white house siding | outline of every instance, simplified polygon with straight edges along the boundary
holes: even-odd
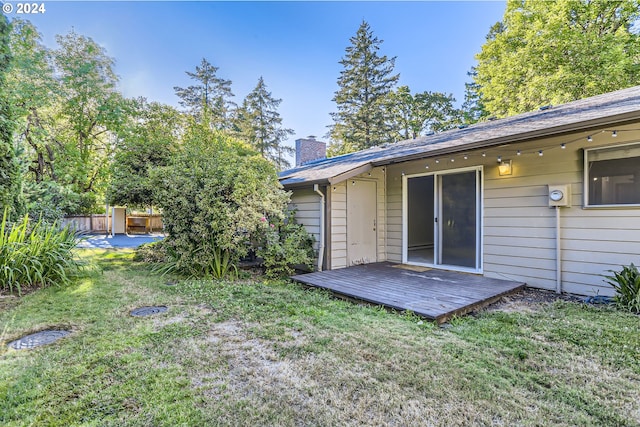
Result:
[[[640,141],[640,132],[630,130],[640,128],[638,124],[625,127],[617,127],[618,137],[613,139],[610,132],[591,131],[584,133],[485,150],[486,157],[482,157],[480,152],[469,152],[469,160],[463,160],[461,155],[454,155],[456,167],[484,165],[483,236],[483,268],[485,276],[523,281],[530,286],[547,289],[556,289],[556,224],[555,209],[548,207],[548,184],[571,184],[572,207],[561,209],[562,285],[565,292],[588,295],[611,295],[613,290],[603,280],[602,275],[611,269],[617,269],[632,262],[640,265],[640,208],[603,209],[599,208],[583,208],[583,148]],[[388,167],[387,187],[388,243],[387,255],[390,261],[401,262],[402,252],[402,172],[409,174],[425,173],[425,164],[429,164],[429,172],[453,168],[448,156],[443,156],[439,165],[432,160],[415,161]],[[497,156],[513,161],[513,172],[511,176],[498,176]],[[593,135],[593,142],[586,142],[587,135]],[[515,153],[518,148],[523,153],[519,156]],[[559,146],[563,143],[567,144],[565,150]],[[543,156],[537,154],[542,148]]]
[[[299,189],[292,191],[290,208],[296,210],[295,215],[296,221],[300,224],[313,236],[315,241],[314,248],[317,252],[320,240],[320,208],[321,210],[320,196],[311,189]]]
[[[347,267],[347,234],[346,226],[347,222],[346,209],[346,183],[342,182],[328,187],[330,192],[329,198],[330,202],[329,211],[330,221],[330,250],[328,256],[330,260],[330,269],[337,269]]]

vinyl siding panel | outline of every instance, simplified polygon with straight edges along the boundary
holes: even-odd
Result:
[[[320,208],[321,210],[320,196],[311,189],[300,189],[298,190],[294,190],[291,195],[290,208],[296,210],[295,217],[297,222],[302,225],[315,239],[314,248],[317,252],[320,240]]]
[[[329,211],[331,228],[330,233],[330,252],[328,256],[330,260],[330,268],[333,269],[343,268],[347,266],[346,204],[346,186],[344,182],[328,187],[330,192],[331,190]]]
[[[612,139],[609,133],[596,130],[485,150],[487,157],[482,157],[479,152],[469,152],[467,161],[457,154],[455,168],[483,165],[484,198],[483,203],[483,274],[488,277],[523,281],[530,286],[546,289],[556,289],[556,211],[548,206],[548,185],[571,184],[571,207],[561,209],[562,288],[567,292],[589,295],[612,295],[612,288],[603,281],[602,275],[640,259],[640,208],[632,207],[611,209],[601,208],[583,208],[583,148],[614,145],[640,141],[639,123],[618,127],[618,138]],[[452,163],[444,160],[437,164],[432,159],[389,165],[387,169],[387,259],[400,263],[402,254],[402,174],[425,174],[425,164],[429,164],[429,172],[452,170]],[[513,160],[513,172],[512,176],[498,176],[496,156]],[[593,135],[594,142],[586,142],[586,135]],[[560,149],[560,143],[566,143],[566,149]],[[544,156],[537,155],[540,149],[544,150]],[[521,150],[522,155],[518,156],[515,150]]]

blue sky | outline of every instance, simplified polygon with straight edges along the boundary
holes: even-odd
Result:
[[[173,86],[187,86],[191,83],[184,71],[193,71],[203,57],[219,68],[218,76],[231,80],[237,104],[254,88],[261,75],[274,97],[283,99],[279,110],[285,126],[296,131],[290,142],[309,135],[324,136],[332,122],[329,113],[336,110],[332,100],[341,68],[340,61],[362,21],[367,20],[378,39],[384,40],[380,53],[397,57],[395,70],[400,74],[400,84],[409,86],[413,92],[436,91],[452,93],[460,104],[464,97],[464,85],[469,79],[466,73],[475,64],[474,55],[479,52],[490,26],[501,19],[505,8],[505,1],[329,2],[224,2],[120,1],[104,2],[82,1],[73,2],[45,1],[46,11],[43,15],[19,16],[31,20],[42,34],[45,46],[55,47],[55,34],[67,34],[72,28],[78,33],[90,37],[106,48],[108,54],[116,60],[115,72],[120,76],[120,90],[128,97],[139,96],[177,106]]]

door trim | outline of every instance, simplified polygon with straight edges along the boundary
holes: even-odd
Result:
[[[428,267],[444,270],[465,272],[479,274],[483,274],[483,264],[484,260],[483,256],[484,204],[484,173],[483,166],[469,167],[424,173],[404,175],[402,177],[402,263],[404,264]],[[478,225],[476,228],[476,244],[478,268],[473,268],[457,266],[436,264],[435,261],[431,263],[408,262],[408,179],[426,176],[434,176],[434,215],[439,217],[440,205],[440,186],[438,176],[465,172],[476,171],[476,176],[480,175],[476,182],[476,187],[478,218]],[[441,251],[441,237],[438,224],[434,223],[434,251]]]

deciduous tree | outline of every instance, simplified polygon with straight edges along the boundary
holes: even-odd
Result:
[[[15,216],[21,212],[21,177],[15,149],[13,142],[14,120],[12,109],[6,83],[8,73],[10,69],[12,56],[9,48],[10,28],[8,20],[3,14],[0,18],[0,212],[9,211]]]
[[[460,122],[460,113],[454,106],[455,100],[451,94],[447,95],[442,93],[425,91],[417,94],[412,94],[408,86],[401,86],[389,95],[388,108],[391,113],[391,122],[389,126],[391,130],[391,136],[394,141],[416,138],[429,132],[438,132],[452,128]]]
[[[490,114],[504,116],[532,110],[544,105],[561,103],[640,84],[640,35],[633,27],[640,16],[640,2],[636,0],[604,1],[578,0],[559,0],[551,2],[544,2],[533,0],[509,0],[502,22],[495,25],[491,30],[481,52],[477,55],[478,63],[475,81],[480,87],[481,100]]]
[[[152,169],[168,165],[173,153],[179,149],[179,139],[185,127],[185,117],[172,107],[155,102],[148,102],[143,98],[133,101],[132,113],[129,119],[118,135],[120,142],[116,148],[111,168],[111,174],[108,192],[108,199],[111,204],[116,204],[134,206],[153,206],[154,187],[150,180],[150,173]]]
[[[117,131],[126,115],[127,104],[116,89],[118,79],[113,70],[114,60],[106,54],[105,49],[89,38],[71,31],[68,35],[56,37],[59,47],[54,53],[56,73],[61,82],[63,99],[60,106],[56,126],[56,139],[62,146],[64,163],[59,163],[59,180],[65,184],[70,184],[75,192],[82,196],[83,209],[89,209],[102,198],[107,184],[110,157],[118,141],[116,135]]]

